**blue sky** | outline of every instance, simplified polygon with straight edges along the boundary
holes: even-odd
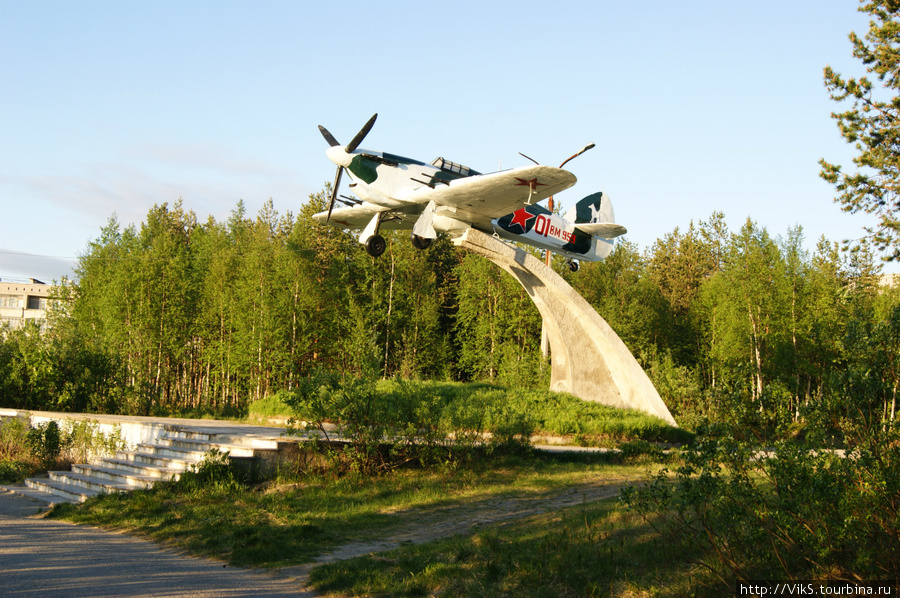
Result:
[[[749,217],[777,236],[801,223],[811,249],[821,234],[834,241],[861,236],[867,216],[844,214],[832,200],[835,191],[817,176],[819,157],[849,165],[853,153],[838,135],[821,72],[826,64],[847,75],[862,74],[846,35],[866,32],[867,20],[852,0],[662,1],[382,2],[220,1],[0,1],[0,277],[60,278],[114,212],[122,223],[140,223],[153,205],[180,199],[204,221],[210,215],[222,221],[242,198],[251,215],[270,197],[280,212],[295,211],[335,174],[315,125],[322,124],[346,143],[375,111],[380,118],[362,146],[430,161],[439,155],[481,171],[525,165],[519,151],[554,166],[590,141],[598,147],[568,164],[579,184],[557,198],[567,207],[596,190],[608,192],[629,238],[643,250],[664,234],[721,210],[734,231]]]

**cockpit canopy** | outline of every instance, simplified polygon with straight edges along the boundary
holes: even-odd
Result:
[[[482,174],[473,170],[466,166],[447,160],[442,157],[437,157],[431,164],[442,171],[457,175],[461,177],[467,177]]]

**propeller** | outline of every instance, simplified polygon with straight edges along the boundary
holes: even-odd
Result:
[[[373,115],[344,149],[345,152],[350,153],[356,149],[370,131],[377,117],[377,113]],[[331,195],[326,223],[329,221],[337,196],[344,166],[338,165]],[[332,134],[324,127],[320,125],[318,127],[325,140],[332,148],[341,145]]]

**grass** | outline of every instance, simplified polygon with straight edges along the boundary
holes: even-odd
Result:
[[[301,564],[344,543],[380,538],[420,515],[430,517],[443,507],[464,506],[492,497],[540,495],[601,478],[611,482],[636,481],[645,475],[647,466],[612,464],[610,456],[579,456],[571,457],[540,456],[526,457],[501,457],[464,470],[431,471],[408,469],[373,478],[308,475],[247,488],[212,486],[186,492],[179,484],[157,484],[155,489],[97,497],[81,505],[59,505],[48,516],[134,532],[197,554],[220,558],[234,565],[278,568]]]
[[[500,418],[522,418],[529,424],[534,434],[569,437],[576,445],[616,447],[622,441],[641,440],[679,444],[693,441],[693,434],[686,430],[670,426],[663,420],[635,410],[619,409],[580,399],[570,394],[541,390],[508,389],[504,387],[481,383],[438,382],[434,381],[402,382],[391,380],[380,380],[377,386],[378,394],[384,396],[401,392],[401,385],[413,386],[416,395],[433,397],[442,405],[440,419],[452,418],[465,410],[497,413]],[[251,403],[248,408],[248,419],[257,422],[273,418],[284,419],[296,415],[286,401],[290,393],[279,393]]]
[[[526,504],[577,485],[600,481],[611,485],[638,482],[661,465],[646,462],[618,463],[610,455],[586,454],[553,455],[500,456],[464,470],[434,471],[407,469],[372,478],[308,475],[252,487],[212,486],[186,491],[177,484],[160,484],[153,490],[95,498],[79,506],[57,506],[48,516],[133,532],[195,554],[223,559],[233,565],[279,569],[299,565],[344,545],[389,538],[393,535],[491,508],[505,497],[526,498]],[[690,548],[662,538],[642,519],[614,499],[584,500],[577,505],[479,526],[472,531],[375,554],[319,565],[310,572],[310,583],[325,596],[548,596],[705,597],[722,595],[724,589],[686,560],[693,555]]]
[[[691,553],[687,546],[675,546],[663,540],[639,517],[624,510],[614,498],[520,520],[467,535],[453,537],[417,546],[405,546],[397,550],[323,565],[312,570],[309,581],[326,596],[484,596],[519,596],[556,598],[562,596],[658,596],[663,597],[720,596],[723,589],[706,585],[710,580],[681,559]]]
[[[531,505],[579,485],[638,483],[659,467],[652,460],[665,459],[653,442],[687,442],[693,435],[646,415],[585,402],[564,393],[513,390],[482,384],[416,382],[412,394],[428,397],[443,425],[464,413],[489,414],[477,420],[493,426],[507,419],[525,420],[534,433],[570,437],[574,443],[623,447],[620,454],[493,453],[470,460],[452,461],[428,469],[400,468],[380,476],[337,475],[334,470],[294,475],[251,487],[224,480],[214,480],[158,484],[154,489],[96,497],[81,505],[58,505],[48,516],[132,532],[194,554],[218,558],[233,565],[281,569],[311,562],[318,556],[353,543],[381,540],[408,529],[457,523],[508,501]],[[551,507],[551,512],[515,521],[489,524],[475,532],[397,550],[314,568],[311,580],[330,595],[441,595],[606,596],[683,595],[692,585],[690,567],[672,561],[670,548],[643,522],[612,500],[591,500],[576,508]],[[297,416],[279,395],[250,405],[250,419]],[[376,392],[388,398],[393,393],[410,395],[410,383],[380,381]]]

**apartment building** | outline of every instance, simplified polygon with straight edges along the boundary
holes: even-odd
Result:
[[[52,286],[32,278],[29,282],[11,282],[0,279],[0,327],[7,324],[13,329],[23,327],[26,321],[32,320],[38,323],[43,330],[46,324],[46,312],[48,305],[48,300]]]

